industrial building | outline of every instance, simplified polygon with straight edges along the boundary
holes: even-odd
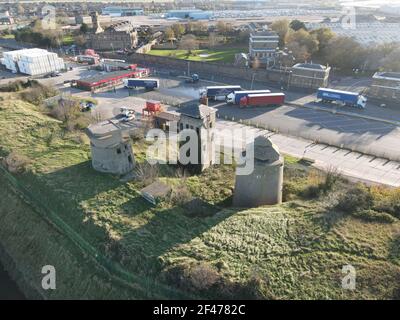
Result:
[[[382,100],[390,102],[400,102],[400,72],[378,72],[373,75],[372,79],[373,81],[371,85],[367,91],[367,95],[372,98],[376,98]]]
[[[122,83],[122,80],[128,78],[134,78],[140,76],[141,71],[133,70],[128,71],[125,70],[121,71],[112,72],[102,75],[98,75],[93,77],[82,79],[76,81],[76,87],[80,89],[94,92],[103,88],[108,88],[116,86]]]
[[[189,19],[196,20],[208,20],[213,17],[213,13],[208,11],[205,11],[197,9],[183,9],[181,10],[172,10],[167,12],[166,17],[167,18]]]
[[[30,75],[40,75],[58,71],[65,69],[65,64],[62,58],[59,58],[57,54],[43,49],[35,48],[30,49],[25,49],[12,51],[3,53],[3,63],[7,69],[14,73],[18,73],[18,72]]]
[[[275,61],[279,54],[279,36],[276,32],[267,30],[265,27],[259,27],[255,24],[251,24],[250,27],[249,50],[249,55],[251,60],[258,60],[262,64],[269,65]]]
[[[144,15],[144,10],[141,8],[134,8],[124,7],[114,6],[110,6],[102,9],[102,15],[108,15],[114,17],[133,16],[137,16]]]
[[[138,36],[137,32],[131,22],[127,21],[123,21],[112,25],[104,30],[102,29],[98,20],[97,14],[92,14],[92,23],[95,27],[95,32],[88,35],[87,38],[87,45],[91,48],[98,50],[110,50],[131,49],[137,47],[138,43]]]
[[[289,76],[289,85],[294,87],[303,88],[316,89],[320,87],[327,87],[331,68],[328,66],[324,66],[319,64],[307,63],[298,63],[293,66],[290,71]]]

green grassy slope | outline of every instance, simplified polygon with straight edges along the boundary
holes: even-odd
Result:
[[[244,283],[255,274],[263,284],[261,291],[262,296],[270,298],[335,298],[392,298],[397,293],[400,273],[400,223],[385,224],[363,221],[350,216],[346,216],[332,209],[330,196],[314,200],[294,199],[282,205],[245,210],[224,207],[232,193],[234,173],[233,168],[226,166],[218,166],[200,175],[179,179],[167,169],[160,171],[161,179],[172,184],[184,181],[193,194],[212,204],[220,205],[219,213],[209,217],[190,217],[184,208],[165,202],[156,207],[152,207],[136,194],[141,186],[135,182],[124,183],[112,176],[95,172],[91,167],[89,146],[79,133],[64,133],[58,122],[43,115],[33,106],[13,99],[5,99],[0,106],[0,144],[3,154],[16,149],[32,159],[30,172],[16,176],[39,200],[47,205],[97,249],[133,273],[166,282],[165,271],[175,266],[191,266],[201,262],[206,263],[224,279],[237,283]],[[342,266],[352,264],[357,270],[357,286],[355,292],[341,289]],[[144,159],[144,144],[137,143],[133,146],[138,160]],[[304,168],[294,159],[288,158],[288,169]],[[204,291],[202,296],[213,297],[209,292]]]

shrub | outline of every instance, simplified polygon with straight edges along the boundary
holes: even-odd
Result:
[[[212,268],[212,267],[205,263],[201,263],[189,269],[188,275],[188,279],[191,285],[194,289],[202,291],[210,289],[214,285],[216,284],[220,277],[217,271]]]
[[[158,178],[159,174],[159,167],[155,165],[151,165],[147,162],[143,162],[145,163],[137,163],[135,168],[134,171],[135,178],[142,186],[146,186],[154,182]]]
[[[177,185],[172,188],[171,196],[170,201],[172,205],[176,205],[179,206],[184,205],[189,202],[193,199],[193,197],[184,180]]]
[[[308,199],[311,199],[316,198],[320,196],[323,190],[320,184],[316,185],[309,185],[304,189],[300,192],[301,197]]]
[[[362,184],[358,184],[353,188],[349,189],[344,193],[340,196],[337,205],[337,209],[338,209],[345,213],[355,213],[353,212],[369,209],[373,206],[374,203],[372,195],[369,188]]]
[[[58,104],[51,109],[50,111],[50,115],[56,119],[66,123],[67,122],[71,120],[75,119],[81,116],[80,108],[78,103],[75,101],[63,100]]]
[[[23,81],[19,80],[11,82],[8,83],[8,84],[0,86],[0,92],[18,92],[24,89],[25,88],[25,84]]]
[[[219,210],[218,208],[198,198],[195,198],[185,203],[183,207],[185,210],[185,214],[190,217],[206,217],[211,216],[218,212]]]
[[[327,170],[324,181],[320,186],[324,194],[325,193],[326,194],[328,192],[332,190],[337,183],[339,179],[339,175],[337,169],[332,167]]]
[[[284,181],[283,185],[283,189],[282,193],[283,195],[283,200],[284,202],[292,200],[298,196],[301,191],[302,187],[299,183],[297,183],[294,181]]]
[[[372,187],[371,190],[375,203],[374,208],[377,211],[386,212],[400,219],[400,188],[396,188],[396,189],[379,186],[380,187]]]
[[[45,99],[56,96],[58,93],[58,91],[51,87],[41,84],[35,80],[28,80],[24,85],[25,88],[29,88],[29,89],[22,92],[20,94],[21,99],[35,105],[40,106],[43,102]]]
[[[389,223],[393,223],[397,221],[398,220],[391,215],[387,213],[383,212],[378,212],[374,210],[363,210],[355,213],[354,212],[354,216],[368,222]]]
[[[91,119],[82,115],[80,115],[75,118],[69,119],[68,119],[65,124],[68,131],[81,130],[82,130],[88,127],[89,124]]]
[[[261,299],[266,298],[265,294],[266,290],[266,282],[259,277],[260,276],[252,275],[246,282],[234,282],[223,276],[216,270],[208,264],[203,262],[201,262],[194,265],[180,264],[165,269],[162,274],[163,279],[168,283],[179,288],[180,289],[189,292],[198,293],[209,298],[218,299]],[[267,294],[267,298],[273,298],[271,295]]]
[[[22,173],[26,171],[28,166],[30,163],[30,159],[27,157],[16,152],[17,151],[12,151],[3,161],[3,165],[6,167],[9,172],[14,173]]]
[[[308,177],[308,186],[303,189],[300,193],[301,196],[308,199],[316,198],[322,195],[326,195],[328,192],[332,191],[338,180],[339,176],[336,169],[331,168],[325,173],[321,171],[311,170]]]

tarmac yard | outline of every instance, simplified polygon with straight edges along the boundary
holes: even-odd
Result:
[[[319,142],[380,157],[400,160],[400,149],[393,148],[400,140],[400,127],[390,123],[341,114],[340,111],[359,113],[364,111],[349,107],[343,108],[324,106],[325,111],[311,109],[314,105],[318,106],[320,104],[308,103],[307,108],[286,105],[274,108],[270,107],[243,108],[233,105],[228,105],[223,102],[209,103],[218,109],[218,115],[220,119],[249,122],[253,125],[287,135],[303,138],[315,142]],[[186,84],[184,79],[167,77],[158,75],[161,80],[159,89],[154,91],[136,90],[129,90],[122,87],[117,88],[116,92],[110,91],[91,95],[99,101],[99,106],[96,111],[101,113],[102,117],[106,118],[117,114],[121,106],[134,107],[139,111],[144,107],[145,100],[159,100],[165,104],[178,106],[191,101],[198,101],[200,89],[211,83],[202,81],[197,85]],[[338,110],[339,113],[332,113],[331,110]],[[80,92],[76,94],[85,95],[89,94]]]
[[[400,150],[393,148],[400,140],[400,128],[392,124],[378,121],[365,119],[341,114],[333,114],[330,112],[315,110],[300,107],[284,106],[277,108],[262,108],[242,109],[236,106],[230,106],[222,105],[218,107],[220,117],[230,119],[243,120],[251,122],[261,127],[265,127],[284,134],[301,137],[307,139],[324,143],[335,146],[343,146],[344,148],[382,157],[389,157],[395,159],[400,159]]]

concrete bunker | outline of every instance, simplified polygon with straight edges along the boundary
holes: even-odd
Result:
[[[254,169],[250,175],[240,175],[237,171],[233,201],[233,205],[239,207],[255,207],[265,205],[281,204],[282,200],[283,175],[284,159],[277,148],[269,139],[266,135],[256,137],[253,143],[254,147]]]

